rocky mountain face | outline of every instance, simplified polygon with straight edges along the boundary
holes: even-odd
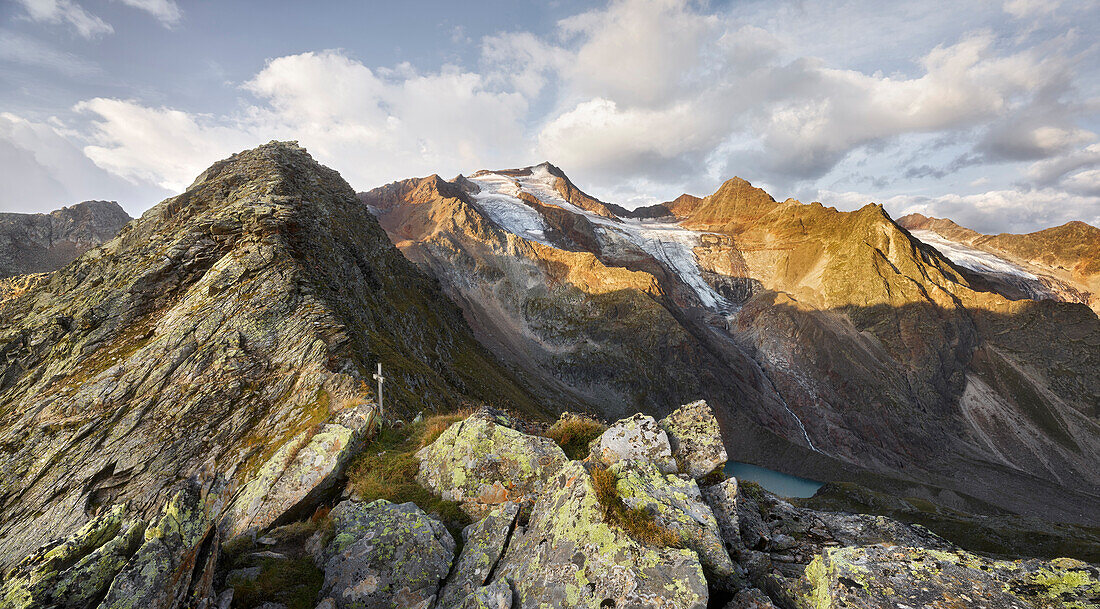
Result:
[[[660,415],[676,404],[702,397],[713,405],[736,458],[817,479],[857,481],[887,491],[967,509],[990,505],[1055,520],[1097,524],[1100,475],[1094,465],[1100,457],[1100,325],[1094,312],[1081,304],[1008,298],[897,224],[876,204],[851,213],[791,200],[780,202],[736,177],[705,198],[684,196],[666,204],[624,213],[584,195],[553,166],[546,164],[519,170],[485,171],[447,181],[436,176],[402,181],[360,195],[401,252],[438,280],[462,310],[478,338],[506,361],[561,393],[561,404],[618,417],[636,410]]]
[[[82,530],[100,540],[124,536],[112,552],[131,552],[157,535],[173,535],[168,554],[188,557],[188,562],[166,563],[168,574],[194,568],[217,548],[217,535],[241,535],[317,500],[341,473],[345,452],[367,428],[376,401],[371,374],[380,361],[388,380],[385,406],[392,417],[420,410],[454,410],[469,401],[504,404],[531,412],[544,409],[474,340],[459,311],[443,294],[436,282],[416,269],[395,248],[346,183],[294,144],[272,143],[213,164],[181,195],[162,201],[107,242],[0,303],[0,565],[9,565],[52,537]],[[173,533],[180,506],[204,516]],[[168,496],[178,496],[177,507],[163,507]],[[227,516],[232,522],[218,531],[213,525]]]
[[[360,195],[294,143],[274,142],[215,163],[189,186],[57,271],[8,278],[0,303],[0,609],[255,608],[508,607],[876,607],[899,602],[912,606],[1083,607],[1100,602],[1100,570],[1074,557],[1097,561],[1098,429],[1100,331],[1095,313],[1081,303],[1006,298],[897,225],[876,205],[851,213],[773,198],[736,178],[707,198],[685,197],[651,211],[630,212],[588,196],[552,165],[400,182]],[[812,503],[796,504],[722,474],[730,457],[837,482]],[[909,514],[889,498],[915,507],[942,534],[873,513]],[[1035,517],[1037,544],[1033,551],[1019,522]],[[371,374],[380,362],[386,379],[383,405]],[[585,410],[612,424],[579,415],[550,416],[566,410]]]
[[[898,219],[898,224],[940,250],[966,272],[972,273],[978,283],[985,282],[994,290],[1011,299],[1047,299],[1088,304],[1095,312],[1100,313],[1100,229],[1079,221],[1027,234],[1009,234],[985,235],[959,225],[948,219],[929,218],[920,214],[910,214]]]
[[[0,213],[0,279],[16,275],[53,271],[67,264],[86,251],[113,238],[132,218],[114,201],[87,201],[46,214]]]

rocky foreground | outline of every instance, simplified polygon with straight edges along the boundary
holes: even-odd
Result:
[[[329,451],[306,447],[308,467],[290,478],[298,487],[270,483],[263,489],[239,494],[235,505],[250,515],[264,513],[263,525],[250,527],[240,510],[226,509],[210,480],[195,479],[171,495],[158,516],[147,522],[130,514],[125,504],[110,505],[74,535],[40,548],[6,573],[0,607],[122,608],[127,607],[315,607],[319,609],[629,607],[673,608],[984,607],[992,608],[1093,607],[1100,603],[1100,569],[1078,560],[999,560],[968,552],[922,528],[875,516],[805,509],[721,473],[727,456],[712,410],[702,401],[686,405],[660,421],[641,414],[604,426],[568,414],[551,429],[595,429],[586,450],[577,451],[577,437],[552,439],[520,431],[528,426],[486,408],[442,428],[415,453],[414,480],[391,475],[388,485],[414,485],[431,500],[401,503],[367,497],[354,478],[343,493],[317,501],[313,516],[288,523],[283,498],[306,496],[323,485],[323,476],[309,475],[358,454],[380,465],[395,454],[383,440],[400,431],[389,427],[371,444],[331,440]],[[299,587],[293,596],[282,595],[272,581]],[[455,519],[469,523],[457,536],[447,528]],[[570,460],[558,442],[583,458]],[[211,517],[221,515],[210,535]],[[418,421],[402,429],[421,429]]]

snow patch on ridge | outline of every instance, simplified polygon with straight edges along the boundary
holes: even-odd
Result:
[[[468,178],[481,186],[482,192],[474,196],[475,201],[498,225],[512,233],[550,246],[544,234],[548,228],[540,214],[517,196],[523,190],[545,204],[559,207],[584,217],[596,225],[598,231],[614,234],[636,245],[675,274],[692,289],[704,307],[712,311],[727,315],[736,310],[736,306],[720,294],[704,279],[694,250],[700,243],[701,232],[685,229],[677,223],[648,220],[609,218],[585,210],[565,200],[554,188],[557,177],[550,173],[545,164],[531,168],[530,175],[512,176],[486,172]],[[519,209],[506,210],[508,206]]]

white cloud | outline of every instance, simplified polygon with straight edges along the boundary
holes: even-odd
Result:
[[[0,113],[0,183],[6,185],[0,191],[0,211],[42,212],[90,199],[119,200],[133,216],[167,194],[158,188],[135,186],[104,171],[91,162],[72,140],[73,135],[55,125],[30,121],[10,113]]]
[[[188,185],[200,171],[214,161],[239,150],[257,145],[256,138],[247,130],[215,124],[212,119],[167,108],[150,108],[131,101],[97,98],[77,103],[74,110],[94,116],[90,138],[93,144],[84,147],[84,153],[99,167],[132,182],[154,184],[169,191],[178,192]]]
[[[34,21],[56,24],[66,23],[75,29],[78,34],[85,38],[91,39],[100,35],[113,33],[113,29],[110,25],[98,17],[89,13],[73,0],[16,0],[25,9],[27,17]]]
[[[1058,0],[1009,0],[1005,2],[1003,7],[1004,11],[1019,19],[1032,18],[1040,15],[1052,13],[1059,7],[1060,3]]]
[[[1058,225],[1074,220],[1082,220],[1094,225],[1100,225],[1100,197],[1072,194],[1056,188],[1035,189],[994,190],[970,195],[949,194],[934,196],[899,195],[875,202],[882,203],[894,219],[910,213],[920,213],[929,217],[951,218],[961,225],[989,234],[1005,232],[1023,233]],[[842,209],[855,209],[873,200],[868,194],[854,192],[836,192],[823,190],[818,192],[820,200],[836,205]]]
[[[167,27],[173,26],[179,22],[182,16],[182,11],[174,0],[117,0],[124,4],[149,13]]]

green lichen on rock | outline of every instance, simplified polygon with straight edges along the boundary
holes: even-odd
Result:
[[[439,601],[441,608],[454,606],[486,584],[493,570],[503,553],[514,528],[521,507],[517,503],[508,502],[497,508],[482,520],[465,528],[463,532],[463,548],[440,592]]]
[[[229,534],[231,538],[266,528],[291,516],[305,516],[303,509],[309,510],[342,476],[351,458],[361,446],[363,437],[373,419],[375,408],[373,403],[364,403],[337,413],[332,421],[304,431],[282,445],[261,468],[258,473],[244,488],[232,506],[233,520]]]
[[[498,504],[513,501],[531,504],[542,490],[545,481],[559,471],[568,460],[562,450],[550,439],[527,435],[494,421],[491,414],[477,413],[464,420],[453,424],[432,443],[416,453],[421,465],[416,479],[421,485],[448,500],[459,502],[473,517],[481,517]]]
[[[1078,609],[1097,606],[1100,596],[1095,567],[1078,562],[1026,560],[1020,561],[994,560],[963,551],[944,551],[883,545],[879,546],[834,548],[826,550],[807,567],[806,576],[812,589],[805,601],[816,609],[830,609],[841,607],[868,609],[901,604],[914,607],[994,607],[1008,609],[1031,609],[1035,607],[1063,607]]]
[[[167,501],[158,517],[144,532],[142,544],[120,573],[114,579],[98,609],[128,609],[168,607],[189,589],[200,555],[200,548],[213,527],[212,516],[201,488],[194,484],[188,484],[179,490]]]
[[[320,596],[333,598],[337,609],[387,609],[410,608],[425,609],[434,603],[439,586],[448,573],[454,556],[455,543],[446,527],[412,503],[396,505],[384,500],[367,503],[344,500],[331,511],[335,535],[323,552],[324,581]]]
[[[678,467],[673,457],[667,433],[659,427],[655,419],[647,415],[636,414],[613,423],[600,437],[597,444],[593,448],[593,456],[606,465],[610,465],[624,459],[645,460],[654,463],[662,473],[675,473]]]
[[[699,400],[682,406],[666,417],[658,421],[658,425],[667,433],[673,456],[682,471],[694,478],[702,478],[724,466],[728,458],[718,422],[712,410],[705,400]]]
[[[697,552],[704,569],[708,574],[718,578],[727,578],[734,574],[734,567],[724,544],[719,526],[714,514],[703,498],[699,488],[694,479],[690,478],[685,479],[673,474],[662,474],[652,462],[623,460],[616,463],[609,468],[617,477],[617,489],[625,504],[631,509],[642,509],[652,515],[657,525],[673,532],[679,537],[683,546]]]
[[[494,575],[494,581],[504,578],[511,583],[516,593],[515,606],[532,609],[617,606],[704,608],[708,598],[707,586],[697,554],[690,550],[647,545],[635,540],[625,531],[607,522],[590,474],[582,463],[569,462],[550,482],[534,507],[530,521],[523,533],[514,536]]]
[[[53,606],[66,609],[84,608],[101,596],[135,551],[145,527],[141,521],[124,520],[125,505],[116,503],[65,540],[53,546],[47,546],[27,557],[9,572],[0,591],[0,608],[13,609]]]

